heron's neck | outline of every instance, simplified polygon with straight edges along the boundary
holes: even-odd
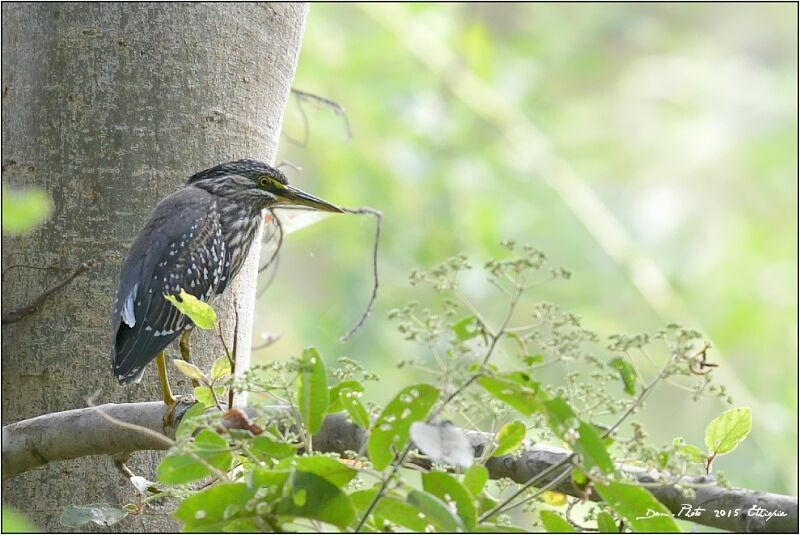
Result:
[[[239,203],[220,201],[220,217],[228,258],[231,262],[230,271],[230,278],[234,278],[241,268],[255,239],[262,220],[262,212],[260,208],[245,208]]]

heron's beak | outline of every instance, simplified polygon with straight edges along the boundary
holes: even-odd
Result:
[[[334,205],[301,190],[293,186],[286,184],[279,191],[275,193],[278,198],[277,207],[284,206],[304,206],[316,210],[337,213],[345,213],[341,209]]]

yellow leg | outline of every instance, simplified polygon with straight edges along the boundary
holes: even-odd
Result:
[[[192,331],[191,327],[186,329],[182,332],[181,337],[179,342],[179,346],[182,359],[187,363],[192,364],[190,353],[190,336]],[[193,387],[197,387],[201,384],[196,380],[193,379],[191,380]]]
[[[164,351],[161,351],[156,358],[157,367],[162,393],[164,403],[170,406],[175,405],[176,400],[171,391],[168,379]]]

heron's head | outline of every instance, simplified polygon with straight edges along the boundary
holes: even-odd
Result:
[[[343,211],[334,205],[290,185],[285,175],[279,170],[265,163],[253,160],[238,160],[232,162],[224,163],[195,174],[190,177],[186,184],[204,189],[214,194],[227,199],[248,204],[256,208],[279,207],[304,207],[317,210],[339,213]]]

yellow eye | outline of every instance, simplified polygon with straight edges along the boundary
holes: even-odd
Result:
[[[259,181],[260,186],[262,187],[266,187],[269,185],[270,181],[271,180],[267,177],[262,177]]]

